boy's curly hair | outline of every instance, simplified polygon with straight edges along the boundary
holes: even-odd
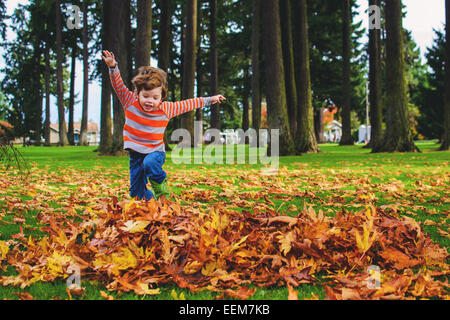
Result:
[[[144,66],[139,68],[136,76],[132,80],[132,84],[138,95],[142,90],[152,90],[159,87],[162,87],[162,101],[167,97],[168,84],[167,83],[167,73],[161,69],[148,66]]]

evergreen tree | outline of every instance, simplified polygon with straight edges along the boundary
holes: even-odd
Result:
[[[408,117],[407,85],[405,75],[405,67],[404,46],[402,20],[402,5],[401,0],[391,0],[386,3],[386,30],[387,34],[386,45],[386,90],[387,94],[386,99],[387,110],[386,125],[386,130],[381,147],[372,149],[372,152],[413,152],[419,150],[414,144]]]
[[[268,111],[268,121],[269,129],[279,129],[279,154],[283,156],[286,155],[291,155],[295,153],[294,146],[290,131],[288,119],[285,81],[281,37],[281,32],[278,0],[264,0],[262,7],[263,31],[264,37],[263,42],[264,54],[266,62],[270,59],[271,63],[265,63],[266,85],[266,92]]]
[[[446,20],[446,24],[445,31],[446,35],[445,66],[446,73],[445,80],[445,88],[444,111],[444,133],[442,138],[442,142],[440,150],[449,150],[450,144],[450,45],[448,41],[450,34],[450,0],[446,0],[445,4]]]
[[[194,96],[195,74],[197,39],[197,0],[188,0],[186,4],[186,35],[185,44],[183,47],[183,75],[182,90],[181,92],[183,100],[193,98]],[[188,130],[191,136],[191,141],[184,141],[183,146],[192,146],[194,143],[194,117],[195,111],[191,111],[180,116],[181,120],[181,127]]]
[[[445,82],[446,72],[444,67],[445,63],[446,45],[445,34],[435,29],[435,38],[432,46],[426,51],[425,56],[430,70],[425,74],[424,79],[418,82],[418,86],[416,91],[413,95],[414,103],[418,105],[420,113],[418,120],[418,132],[426,138],[431,139],[437,138],[439,139],[443,138],[444,128],[443,118],[444,110]]]
[[[319,151],[316,138],[314,132],[313,112],[310,71],[309,46],[307,7],[307,0],[299,0],[297,13],[300,21],[298,27],[298,46],[300,50],[296,63],[299,65],[298,86],[298,101],[296,137],[295,142],[296,150],[299,154],[307,152],[315,152]]]

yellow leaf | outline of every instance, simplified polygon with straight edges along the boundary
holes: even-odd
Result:
[[[229,220],[227,216],[225,215],[221,215],[215,212],[216,211],[212,209],[210,212],[211,221],[210,225],[212,229],[216,230],[220,233],[228,226],[229,222]]]
[[[118,275],[120,272],[120,270],[127,270],[125,269],[136,267],[138,262],[136,258],[131,251],[127,248],[121,248],[116,252],[112,253],[111,255],[97,254],[96,258],[93,263],[94,267],[100,268],[104,267],[108,267],[111,272],[115,275]]]
[[[183,270],[184,273],[188,275],[193,274],[199,271],[203,264],[198,261],[192,261],[187,263]]]
[[[9,251],[9,247],[6,243],[5,241],[0,241],[0,251],[1,259],[5,259],[7,254]]]
[[[56,251],[54,251],[52,255],[47,258],[47,262],[46,266],[47,270],[48,273],[54,276],[67,276],[67,275],[63,268],[65,266],[72,262],[72,258],[69,256],[60,253]]]
[[[132,206],[135,202],[135,200],[136,199],[132,198],[131,201],[126,204],[125,205],[124,209],[124,213],[126,213],[130,210]]]
[[[132,233],[145,232],[146,232],[145,228],[150,224],[150,221],[135,221],[131,220],[126,222],[124,227],[120,227],[121,230]]]
[[[137,283],[134,292],[139,295],[155,295],[160,294],[160,290],[159,288],[153,289],[149,289],[148,284],[144,283]]]
[[[377,232],[375,231],[372,232],[372,237],[370,237],[370,226],[363,225],[363,232],[362,236],[358,231],[355,232],[355,236],[357,244],[359,251],[363,253],[367,251],[371,246],[377,235]]]
[[[246,236],[244,236],[240,241],[233,245],[232,250],[229,252],[231,252],[239,248],[242,243],[245,242],[248,237],[248,235]]]
[[[30,234],[27,245],[29,246],[33,245],[33,243],[31,235]]]
[[[205,265],[202,269],[202,271],[201,271],[204,276],[208,276],[212,275],[216,268],[216,262],[210,262],[206,264]]]
[[[114,297],[110,295],[109,295],[104,291],[100,291],[101,297],[107,300],[114,300]]]
[[[294,242],[294,234],[292,231],[290,232],[284,236],[285,235],[281,235],[277,237],[281,246],[281,251],[285,256],[291,249],[291,244],[293,240]]]
[[[177,293],[174,289],[171,291],[171,295],[174,300],[186,300],[183,291],[179,296]]]

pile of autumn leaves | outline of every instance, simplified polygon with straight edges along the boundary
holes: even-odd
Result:
[[[295,287],[307,282],[324,285],[327,299],[407,299],[436,297],[448,299],[448,283],[446,279],[449,272],[446,249],[434,244],[415,220],[406,217],[398,218],[384,213],[378,208],[368,207],[358,212],[341,211],[331,218],[306,207],[295,216],[279,215],[275,210],[267,209],[265,213],[239,212],[230,210],[219,204],[207,210],[181,207],[170,201],[161,202],[120,201],[114,198],[85,210],[83,222],[76,223],[61,215],[40,213],[38,217],[49,237],[38,239],[18,234],[8,241],[0,241],[0,268],[10,265],[16,268],[18,276],[1,276],[0,284],[25,287],[36,282],[67,278],[76,267],[80,270],[82,280],[93,279],[105,284],[108,290],[130,292],[142,295],[159,294],[158,284],[174,283],[181,288],[188,288],[192,291],[210,290],[219,293],[218,298],[229,297],[244,299],[251,297],[256,290],[251,287],[288,286],[290,299],[296,297]],[[381,271],[379,286],[373,286],[374,275],[367,271],[369,266],[378,266]]]

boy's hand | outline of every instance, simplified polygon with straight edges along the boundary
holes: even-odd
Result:
[[[226,98],[224,96],[220,95],[214,95],[216,96],[211,96],[210,99],[210,103],[213,104],[217,104],[217,103],[221,104],[221,102],[226,100]]]
[[[103,53],[102,58],[109,68],[115,68],[117,64],[117,61],[116,61],[113,53],[106,50],[104,50]]]

